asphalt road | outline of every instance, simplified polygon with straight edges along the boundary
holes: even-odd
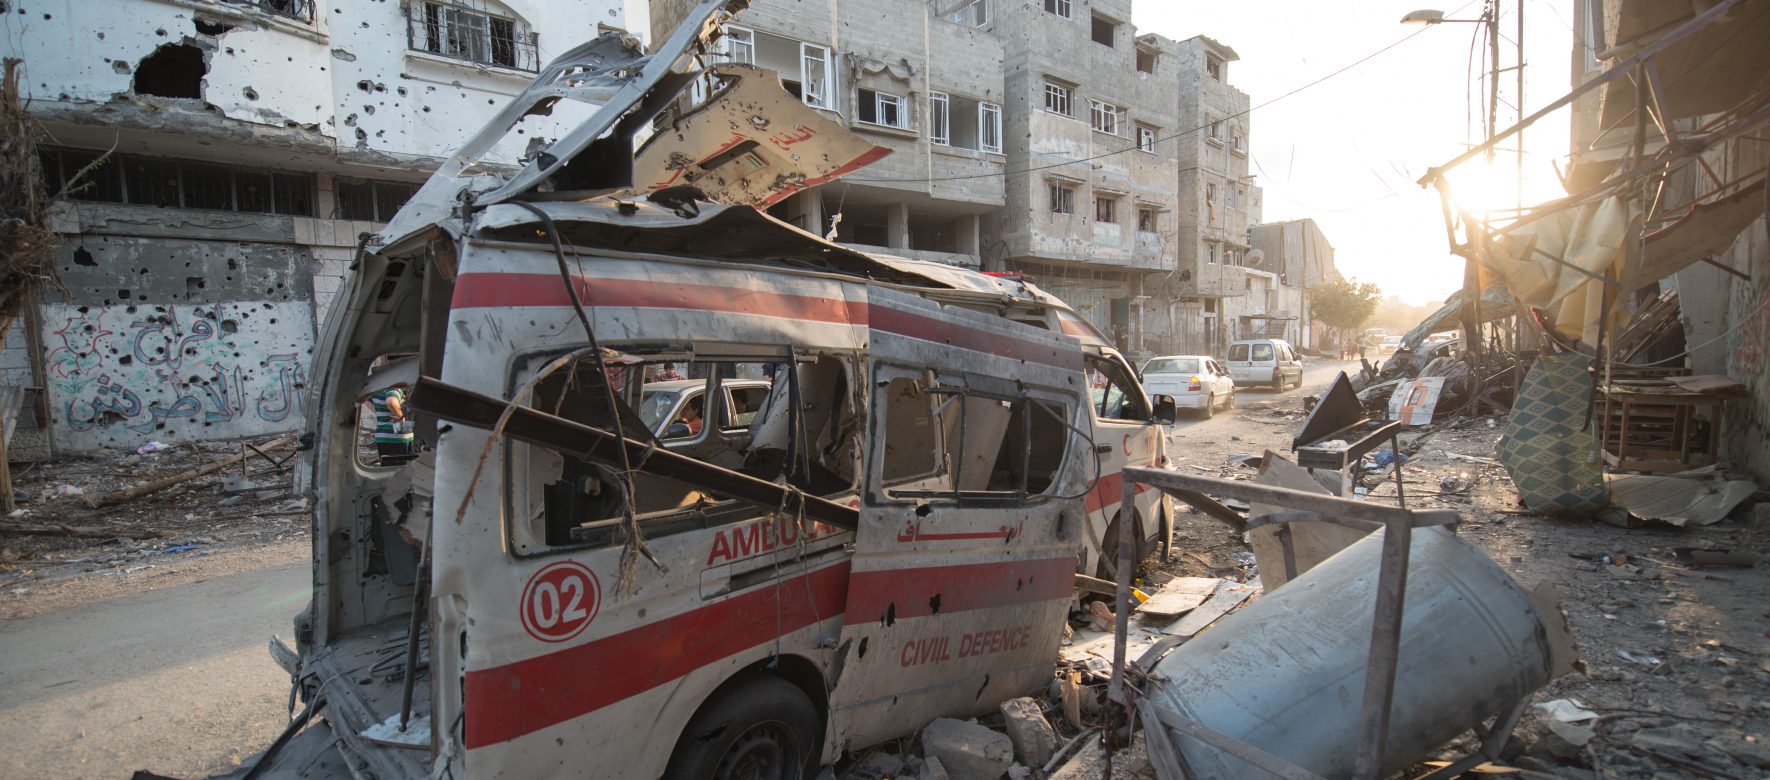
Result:
[[[1303,396],[1324,392],[1337,373],[1344,371],[1350,374],[1359,369],[1358,361],[1324,360],[1305,364],[1301,385],[1281,393],[1265,387],[1253,388],[1236,388],[1236,402],[1239,407],[1276,399],[1295,399],[1296,410],[1301,412]],[[1210,423],[1233,420],[1238,411],[1234,410],[1218,409],[1213,420],[1206,421],[1190,410],[1182,410],[1179,418],[1170,429],[1170,436],[1201,426],[1194,434],[1213,429]],[[1225,428],[1234,424],[1226,423]]]
[[[266,747],[285,726],[288,676],[272,662],[265,647],[271,634],[289,637],[292,616],[307,602],[312,570],[305,559],[231,572],[196,582],[135,592],[0,624],[0,746],[0,778],[126,778],[137,768],[182,778],[225,769]]]

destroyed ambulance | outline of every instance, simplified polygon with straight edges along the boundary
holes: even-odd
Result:
[[[1172,518],[1157,490],[1121,508],[1121,468],[1165,464],[1162,421],[1172,422],[1171,399],[1152,404],[1121,356],[1075,312],[1030,285],[956,268],[856,252],[773,220],[756,209],[884,155],[784,92],[775,73],[737,65],[699,72],[692,65],[739,3],[706,2],[649,58],[613,32],[563,55],[462,149],[362,251],[318,348],[300,484],[314,506],[314,602],[296,619],[295,647],[271,643],[305,706],[253,776],[794,778],[944,715],[972,716],[1049,682],[1079,574],[1112,574],[1100,554],[1128,527],[1146,554],[1165,542]],[[592,104],[594,114],[508,175],[476,174],[474,164],[521,118],[567,99]],[[404,392],[419,450],[392,458],[364,438],[373,397]],[[681,391],[677,371],[704,382],[694,417],[663,431],[636,412],[650,385]]]

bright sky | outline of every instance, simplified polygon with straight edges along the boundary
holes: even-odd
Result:
[[[1479,17],[1481,0],[1363,0],[1353,3],[1312,0],[1241,0],[1237,2],[1183,2],[1143,0],[1135,5],[1135,27],[1180,40],[1203,34],[1234,49],[1241,59],[1229,66],[1229,81],[1251,96],[1250,138],[1256,183],[1264,189],[1264,220],[1315,218],[1334,247],[1341,274],[1371,282],[1415,305],[1442,299],[1461,285],[1462,259],[1450,255],[1438,195],[1414,183],[1429,167],[1446,162],[1479,138],[1486,109],[1485,88],[1478,84],[1486,28],[1479,24],[1400,25],[1399,20],[1413,9],[1436,8],[1453,20]],[[1570,91],[1572,0],[1525,0],[1526,114]],[[1526,131],[1526,206],[1562,195],[1550,160],[1564,164],[1568,148],[1568,113],[1564,108]],[[1501,0],[1501,64],[1514,63],[1518,0]],[[1261,105],[1417,32],[1418,36],[1354,68],[1265,107]],[[1499,206],[1513,206],[1514,156],[1497,157]],[[1501,76],[1500,129],[1515,123],[1515,73]],[[1480,160],[1463,166],[1479,177]],[[1471,57],[1471,40],[1480,33],[1479,47]]]

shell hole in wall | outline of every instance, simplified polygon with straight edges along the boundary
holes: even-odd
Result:
[[[201,99],[201,84],[208,68],[201,49],[185,44],[164,44],[137,65],[133,81],[133,90],[136,94],[175,98]]]
[[[80,266],[96,267],[97,263],[91,252],[82,246],[75,248],[74,255],[74,264]]]

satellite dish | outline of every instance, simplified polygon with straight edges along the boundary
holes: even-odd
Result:
[[[1251,249],[1244,254],[1243,262],[1246,267],[1259,267],[1265,259],[1263,250],[1259,249]]]

